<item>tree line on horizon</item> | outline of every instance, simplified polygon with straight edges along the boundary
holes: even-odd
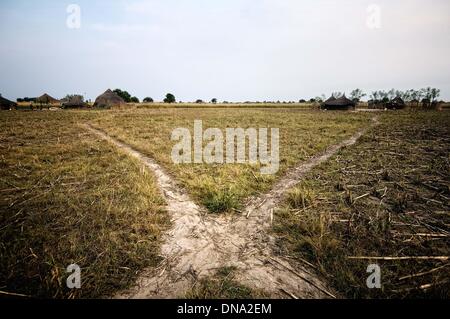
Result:
[[[419,89],[410,89],[405,91],[393,89],[387,91],[383,90],[372,91],[369,95],[360,89],[354,89],[347,98],[359,103],[364,97],[368,97],[370,102],[382,102],[386,103],[398,97],[407,102],[417,101],[418,102],[425,100],[432,102],[436,102],[440,95],[440,89],[429,87]],[[248,104],[252,103],[281,104],[304,103],[323,103],[327,98],[325,94],[321,95],[310,99],[301,99],[297,102],[293,101],[265,101],[261,102],[257,101],[253,102],[247,101],[240,103]],[[118,95],[127,103],[140,103],[140,99],[135,96],[132,96],[128,91],[120,89],[115,89],[114,92]],[[178,103],[175,95],[168,92],[163,100],[164,103]],[[61,101],[67,101],[75,97],[80,97],[84,102],[84,96],[77,94],[69,94]],[[36,102],[36,98],[24,97],[26,98],[18,98],[16,102]],[[338,99],[346,94],[342,92],[334,92],[330,95]],[[143,103],[155,103],[154,99],[150,97],[147,97],[142,100]],[[209,103],[215,104],[219,103],[217,98],[214,98]],[[205,103],[203,99],[197,99],[195,103],[200,104]],[[222,104],[228,104],[228,101],[223,101]]]
[[[388,102],[393,100],[399,96],[403,101],[408,102],[416,101],[420,102],[425,99],[431,102],[435,102],[439,97],[441,92],[440,89],[429,87],[419,89],[411,89],[404,91],[400,90],[392,89],[388,91],[383,90],[373,91],[368,95],[360,89],[356,89],[351,92],[349,98],[356,102],[360,102],[363,97],[368,97],[369,101],[380,102]],[[333,97],[338,98],[345,94],[341,92],[333,92],[332,95]]]
[[[415,100],[419,102],[425,99],[434,102],[440,95],[440,89],[429,87],[418,89],[412,89],[404,91],[393,89],[387,91],[383,90],[373,91],[368,95],[360,89],[356,89],[350,92],[349,98],[356,102],[360,102],[364,97],[368,97],[372,101],[388,102],[393,100],[398,97],[399,97],[406,102],[410,102]],[[300,99],[298,103],[320,103],[326,100],[326,96],[324,94],[321,96],[313,98],[308,100],[304,99]],[[177,103],[175,96],[172,93],[168,93],[162,102],[167,103]],[[281,101],[276,101],[251,102],[247,101],[241,103],[274,103],[278,104],[283,103],[297,103],[293,101]],[[342,96],[346,93],[338,92],[333,92],[332,94],[336,99]],[[155,99],[148,97],[143,99],[143,103],[153,103]],[[219,99],[213,98],[209,103],[217,104]],[[200,104],[205,103],[203,99],[198,99],[194,102]],[[230,102],[225,101],[222,103],[227,104]],[[123,99],[127,102],[127,99]]]

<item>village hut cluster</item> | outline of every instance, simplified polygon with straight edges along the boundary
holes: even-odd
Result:
[[[124,99],[115,92],[109,89],[97,97],[93,105],[84,101],[84,97],[80,95],[70,95],[63,99],[59,100],[46,93],[37,98],[30,98],[18,99],[18,103],[13,102],[5,98],[0,95],[0,110],[25,109],[41,109],[45,108],[80,109],[88,108],[92,107],[102,109],[121,108],[127,105]],[[351,111],[356,109],[359,104],[361,108],[378,109],[386,109],[397,110],[407,108],[417,109],[419,108],[433,110],[442,110],[443,107],[449,107],[445,102],[432,101],[426,98],[420,101],[414,99],[410,101],[406,102],[399,96],[390,100],[386,98],[382,100],[369,100],[368,102],[360,103],[359,100],[348,99],[344,93],[343,95],[337,97],[333,95],[319,105],[322,110],[338,110]]]
[[[411,101],[405,102],[401,97],[397,97],[392,100],[368,100],[368,109],[400,109],[409,108],[413,109],[436,110],[442,110],[442,106],[446,103],[443,101],[432,101],[427,98],[422,99],[422,101],[415,99],[409,100]]]
[[[46,93],[39,97],[27,99],[26,102],[16,103],[5,98],[0,95],[0,110],[7,110],[18,109],[19,105],[23,109],[31,109],[29,110],[47,108],[78,109],[89,108],[90,104],[85,102],[83,96],[79,95],[71,95],[66,98],[59,100]],[[126,102],[116,93],[109,89],[96,98],[93,108],[101,108],[106,109],[122,107],[126,105]]]
[[[416,109],[420,108],[427,110],[441,110],[445,102],[441,101],[433,101],[433,102],[429,99],[424,99],[420,102],[417,100],[413,100],[406,102],[399,96],[398,96],[390,100],[389,99],[379,100],[370,100],[366,103],[362,103],[359,105],[363,108],[387,110],[399,110],[407,108]],[[343,96],[338,97],[332,96],[320,104],[320,108],[323,110],[343,110],[350,111],[355,110],[360,102],[357,100],[352,100],[347,98],[345,94],[341,95]]]
[[[328,99],[321,104],[321,109],[326,110],[355,110],[358,104],[358,101],[348,99],[345,94],[337,98],[333,95]],[[401,97],[397,97],[392,100],[388,101],[375,101],[377,102],[369,101],[367,106],[371,109],[402,109],[406,107],[406,104]]]

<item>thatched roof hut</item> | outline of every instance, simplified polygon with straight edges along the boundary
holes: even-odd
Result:
[[[420,101],[416,99],[412,99],[408,104],[409,104],[411,108],[412,107],[416,108],[419,107],[420,102],[418,102]]]
[[[385,103],[381,102],[383,101],[377,100],[372,99],[368,101],[368,108],[371,109],[384,109],[384,107]]]
[[[107,108],[120,107],[126,105],[125,101],[117,94],[109,89],[108,90],[98,97],[97,98],[94,104],[94,107],[103,108]]]
[[[45,104],[56,104],[60,102],[60,101],[52,97],[46,93],[36,99],[37,104],[38,103]]]
[[[336,99],[333,95],[325,101],[324,102],[324,103],[328,103],[331,102],[336,101]]]
[[[347,98],[344,93],[343,97],[337,98],[337,99],[332,96],[322,104],[322,109],[331,110],[354,110],[356,107],[356,103],[353,101]]]
[[[444,102],[440,101],[433,101],[431,104],[431,108],[434,110],[442,111],[443,110],[443,106]]]
[[[388,103],[386,103],[386,108],[389,109],[401,109],[405,108],[406,105],[404,101],[401,97],[397,96],[397,97],[393,99],[393,100]]]
[[[9,100],[5,98],[3,98],[0,94],[0,110],[8,110],[12,109],[12,108],[17,106],[17,104],[16,103]]]
[[[67,101],[62,104],[62,107],[66,109],[69,108],[84,108],[88,106],[83,100],[83,97],[78,95],[74,95],[76,96],[73,96]]]
[[[422,103],[422,107],[425,109],[427,109],[431,108],[431,100],[427,98],[424,98],[421,103]]]

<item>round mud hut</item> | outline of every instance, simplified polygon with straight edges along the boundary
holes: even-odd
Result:
[[[117,94],[109,89],[101,95],[95,100],[94,107],[99,108],[112,108],[121,107],[126,105],[125,101]]]
[[[331,97],[322,104],[322,109],[327,110],[355,110],[356,106],[355,102],[347,98],[344,93],[342,97],[336,99],[335,97]]]

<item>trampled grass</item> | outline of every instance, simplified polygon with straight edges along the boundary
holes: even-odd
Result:
[[[428,298],[449,298],[450,291],[449,261],[428,259],[392,260],[370,260],[348,259],[348,257],[385,257],[450,256],[450,174],[450,112],[388,112],[381,116],[382,125],[372,130],[356,145],[344,150],[309,173],[301,184],[287,196],[285,207],[275,213],[275,232],[279,239],[279,246],[282,252],[313,263],[330,284],[343,296],[354,298],[401,298],[405,297]],[[366,271],[369,264],[378,264],[381,268],[381,279],[382,289],[367,289],[366,280],[369,275]]]
[[[331,113],[293,109],[218,109],[173,109],[125,111],[108,113],[92,121],[94,125],[155,159],[170,171],[193,196],[197,201],[205,206],[212,212],[225,212],[240,208],[245,198],[268,190],[278,176],[282,176],[288,169],[323,151],[329,146],[347,138],[369,123],[372,115],[361,113]],[[276,175],[261,175],[260,166],[244,164],[229,165],[185,164],[174,164],[171,158],[172,148],[175,144],[171,139],[172,131],[177,128],[188,128],[193,133],[194,120],[203,120],[203,130],[210,128],[219,128],[224,132],[226,128],[280,128],[280,169]]]
[[[164,210],[164,202],[155,186],[153,176],[144,172],[141,165],[85,131],[76,123],[90,119],[96,113],[78,112],[1,112],[0,120],[0,291],[37,297],[70,298],[105,296],[132,283],[138,271],[146,267],[154,266],[158,263],[159,242],[162,231],[168,227],[168,219]],[[66,267],[74,262],[82,268],[81,278],[82,288],[78,290],[69,290],[66,286]]]

